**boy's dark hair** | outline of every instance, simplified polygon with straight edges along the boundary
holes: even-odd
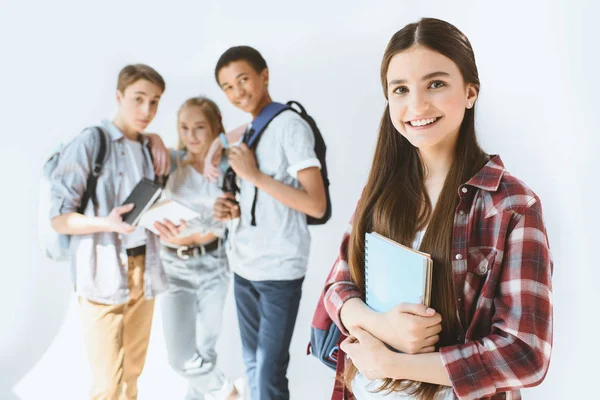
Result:
[[[164,92],[166,87],[165,81],[162,77],[156,70],[149,66],[144,64],[132,64],[124,67],[120,72],[118,78],[117,89],[122,93],[124,93],[125,89],[139,80],[142,79],[146,80],[156,85]]]
[[[262,55],[255,49],[249,46],[234,46],[225,51],[221,56],[218,61],[215,68],[215,79],[219,85],[218,74],[222,68],[233,62],[241,60],[248,62],[257,73],[261,73],[267,66],[266,62]]]

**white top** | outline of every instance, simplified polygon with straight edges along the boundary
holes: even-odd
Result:
[[[406,400],[418,400],[418,398],[414,396],[400,392],[394,392],[387,394],[387,391],[372,393],[382,385],[383,381],[379,380],[372,381],[357,373],[357,374],[352,383],[352,390],[354,397],[358,400],[379,400],[383,399]],[[451,387],[446,387],[437,392],[434,400],[454,400],[455,398],[454,393]]]
[[[142,178],[142,168],[144,161],[142,146],[141,142],[124,138],[124,147],[126,154],[124,158],[125,162],[124,174],[121,183],[121,187],[119,191],[120,197],[120,204],[123,204],[126,199],[132,191],[135,186]],[[134,232],[127,235],[123,235],[123,243],[126,249],[129,249],[144,245],[146,244],[146,235],[144,227],[138,226]]]
[[[274,280],[295,280],[303,277],[306,272],[311,241],[305,214],[289,208],[263,191],[258,190],[255,214],[256,218],[256,226],[251,226],[251,211],[256,188],[247,181],[240,180],[240,191],[239,200],[241,212],[240,220],[233,233],[231,247],[228,251],[230,265],[235,273],[246,279],[253,281]],[[256,150],[258,166],[263,173],[286,185],[296,188],[301,186],[297,178],[298,171],[311,167],[322,167],[314,151],[314,135],[309,125],[294,111],[287,110],[275,117],[264,131]]]
[[[216,236],[223,237],[225,230],[225,225],[221,222],[215,221],[213,215],[213,206],[217,198],[223,194],[218,184],[206,180],[203,175],[196,170],[191,164],[179,166],[170,174],[165,188],[165,197],[175,200],[200,214],[200,217],[191,220],[186,223],[186,228],[180,233],[179,237],[185,237],[195,233],[199,233],[203,234],[212,233]],[[188,160],[185,155],[182,161]],[[173,246],[167,243],[162,243],[168,246]]]

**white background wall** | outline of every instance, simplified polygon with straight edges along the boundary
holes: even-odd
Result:
[[[328,399],[333,374],[305,352],[311,316],[325,276],[335,258],[340,237],[367,175],[384,102],[379,81],[379,66],[385,45],[394,32],[423,16],[435,16],[454,23],[469,36],[475,50],[482,86],[477,112],[478,135],[486,151],[501,154],[508,169],[530,185],[542,198],[554,259],[555,347],[548,377],[540,387],[524,391],[528,399],[594,398],[587,390],[597,388],[598,332],[597,301],[598,297],[597,226],[599,103],[598,99],[600,27],[596,20],[600,7],[591,1],[575,0],[486,2],[482,1],[318,1],[288,2],[266,1],[105,1],[0,1],[0,167],[1,178],[0,349],[0,399],[84,399],[90,382],[75,298],[70,292],[67,269],[44,260],[37,247],[37,203],[39,175],[45,158],[58,142],[71,138],[85,126],[115,113],[116,75],[126,63],[143,62],[154,66],[165,78],[168,86],[150,130],[161,133],[169,144],[175,144],[175,111],[186,98],[199,94],[210,95],[222,108],[227,128],[249,119],[230,105],[213,80],[213,68],[220,54],[231,45],[248,44],[260,49],[270,66],[272,97],[277,100],[300,99],[316,119],[328,143],[334,215],[329,225],[312,229],[313,245],[298,321],[291,348],[290,385],[293,399]],[[146,367],[140,383],[140,399],[182,399],[185,383],[167,367],[159,314],[157,312]],[[235,311],[231,295],[224,311],[226,318],[218,347],[222,367],[233,377],[243,374]]]

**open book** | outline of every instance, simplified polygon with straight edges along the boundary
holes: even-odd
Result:
[[[408,303],[430,305],[432,273],[433,261],[429,255],[398,243],[375,232],[365,234],[365,284],[366,304],[372,309],[379,312],[386,312],[401,303]]]
[[[174,200],[167,199],[158,202],[144,212],[139,220],[139,224],[149,230],[158,235],[159,233],[154,227],[154,222],[158,221],[161,222],[166,219],[177,225],[182,221],[188,221],[199,217],[198,213],[190,208]]]

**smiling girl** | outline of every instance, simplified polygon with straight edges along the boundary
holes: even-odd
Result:
[[[222,241],[225,233],[224,223],[215,221],[212,216],[213,203],[222,193],[217,184],[206,180],[202,174],[205,156],[211,142],[223,129],[221,114],[216,104],[207,98],[197,97],[186,100],[178,112],[178,126],[179,140],[178,151],[174,151],[171,164],[176,168],[170,174],[165,190],[168,197],[191,207],[202,216],[176,228],[172,223],[157,224],[162,244],[161,257],[169,283],[169,289],[161,300],[163,315],[164,334],[171,366],[190,383],[186,400],[200,399],[229,400],[238,399],[238,390],[215,365],[217,356],[215,347],[221,328],[223,309],[231,277],[227,259]]]
[[[551,277],[553,266],[539,199],[535,193],[506,170],[499,156],[486,154],[478,145],[475,133],[475,108],[480,86],[473,50],[466,36],[448,22],[428,18],[406,26],[392,37],[385,51],[381,68],[381,79],[387,103],[381,122],[371,171],[325,292],[325,305],[332,319],[348,337],[340,346],[346,354],[346,384],[358,399],[392,398],[397,399],[520,399],[519,389],[540,384],[546,375],[551,355],[552,323]],[[387,313],[377,313],[364,304],[365,236],[366,232],[377,232],[400,243],[430,254],[434,260],[431,308],[416,304],[401,304]],[[384,344],[399,349],[402,353],[391,352]]]

